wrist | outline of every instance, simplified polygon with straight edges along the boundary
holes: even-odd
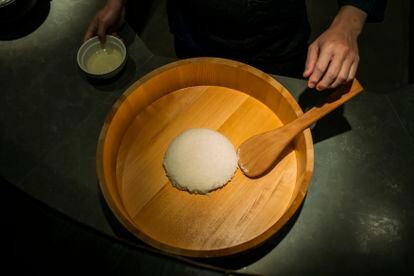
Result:
[[[346,5],[341,7],[339,11],[331,25],[331,28],[336,28],[338,27],[356,37],[361,33],[367,17],[366,13],[360,9],[350,5]]]
[[[126,1],[127,0],[107,0],[106,5],[114,8],[118,8],[118,9],[122,8]]]

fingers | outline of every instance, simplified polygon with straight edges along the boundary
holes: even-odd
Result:
[[[101,42],[101,43],[105,43],[107,27],[106,23],[104,21],[100,21],[98,26],[97,33],[98,36]]]
[[[317,60],[312,73],[309,78],[308,85],[309,88],[314,88],[319,82],[322,77],[326,71],[327,68],[332,57],[332,53],[331,52],[326,50],[324,52],[323,49],[322,49]]]
[[[354,78],[358,67],[359,58],[358,53],[346,47],[339,45],[334,47],[330,44],[321,47],[319,52],[308,50],[308,58],[304,75],[309,74],[308,87],[311,88],[315,88],[320,91],[329,88],[334,88],[347,82]],[[313,65],[313,69],[311,73],[309,68]],[[316,52],[316,64],[313,64],[315,57]]]
[[[102,43],[106,42],[105,41],[107,28],[108,28],[106,22],[101,18],[99,14],[92,20],[84,36],[83,40],[85,41],[91,38],[97,34],[99,38]]]
[[[96,14],[89,26],[84,36],[84,41],[85,41],[92,37],[97,35],[102,43],[106,42],[105,41],[107,29],[111,22],[108,22],[107,14],[105,9],[103,9]]]
[[[357,56],[355,60],[350,69],[349,76],[348,74],[347,82],[348,82],[354,79],[356,74],[359,62],[359,57]]]
[[[339,73],[335,81],[331,84],[329,88],[335,88],[345,83],[352,81],[355,77],[358,66],[359,61],[359,57],[357,56],[354,58],[349,58],[345,60]]]
[[[319,47],[317,43],[314,43],[309,46],[307,56],[305,68],[303,75],[305,78],[309,77],[312,73],[314,69],[318,57],[319,51]]]
[[[93,37],[97,31],[97,22],[96,18],[94,18],[88,27],[88,28],[84,36],[83,41],[85,41]]]
[[[329,87],[337,78],[340,72],[341,68],[343,64],[344,57],[343,55],[339,55],[337,56],[333,56],[333,57],[326,71],[323,75],[322,79],[317,83],[316,88],[316,89],[320,91],[325,89]]]
[[[348,25],[338,24],[332,24],[329,28],[318,37],[309,47],[305,70],[303,76],[308,78],[308,87],[320,90],[328,88],[333,88],[353,79],[355,76],[359,61],[358,52],[358,44],[357,40],[359,32],[355,32],[354,28],[349,29]],[[314,45],[319,46],[316,49]]]
[[[350,58],[346,59],[345,59],[339,72],[336,78],[329,87],[330,88],[335,88],[342,84],[347,82],[351,68],[352,64],[353,64],[354,60]]]

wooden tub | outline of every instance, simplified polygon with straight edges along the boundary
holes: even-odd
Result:
[[[190,128],[202,127],[217,130],[229,138],[236,148],[248,137],[278,127],[297,118],[302,112],[299,106],[286,88],[268,75],[250,66],[234,61],[215,58],[195,58],[175,62],[159,68],[140,79],[126,91],[114,105],[103,126],[99,139],[97,155],[97,169],[101,190],[108,204],[119,221],[138,238],[154,247],[175,254],[197,257],[212,257],[236,254],[257,247],[278,231],[298,209],[306,194],[313,170],[313,146],[310,131],[306,130],[293,141],[290,151],[268,175],[257,179],[246,178],[239,169],[232,180],[224,187],[205,195],[196,195],[174,188],[166,177],[162,164],[164,154],[171,140],[182,132]]]

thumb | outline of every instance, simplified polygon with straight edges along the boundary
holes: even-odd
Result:
[[[303,77],[309,77],[312,73],[316,64],[319,52],[319,45],[314,42],[309,46],[307,56],[305,68],[305,70],[303,74]]]

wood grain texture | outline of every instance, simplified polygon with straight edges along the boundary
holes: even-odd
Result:
[[[277,163],[285,149],[297,135],[323,117],[331,112],[363,91],[362,85],[355,79],[353,81],[334,90],[330,91],[325,101],[318,106],[315,106],[298,118],[291,122],[273,130],[255,135],[249,138],[240,145],[237,151],[238,155],[238,160],[239,166],[245,175],[252,178],[259,177],[265,174]]]
[[[102,193],[114,213],[127,229],[148,244],[171,253],[189,256],[206,257],[230,255],[254,248],[262,243],[281,228],[299,207],[307,190],[313,170],[313,147],[309,129],[297,136],[283,160],[265,177],[258,179],[247,178],[238,170],[234,178],[224,187],[205,195],[196,195],[174,188],[165,175],[162,164],[164,154],[171,140],[188,128],[205,127],[216,130],[228,137],[236,149],[247,137],[282,126],[303,113],[289,92],[271,77],[256,69],[238,62],[211,58],[198,58],[179,61],[160,68],[141,79],[125,92],[114,106],[103,127],[98,144],[97,167]]]

